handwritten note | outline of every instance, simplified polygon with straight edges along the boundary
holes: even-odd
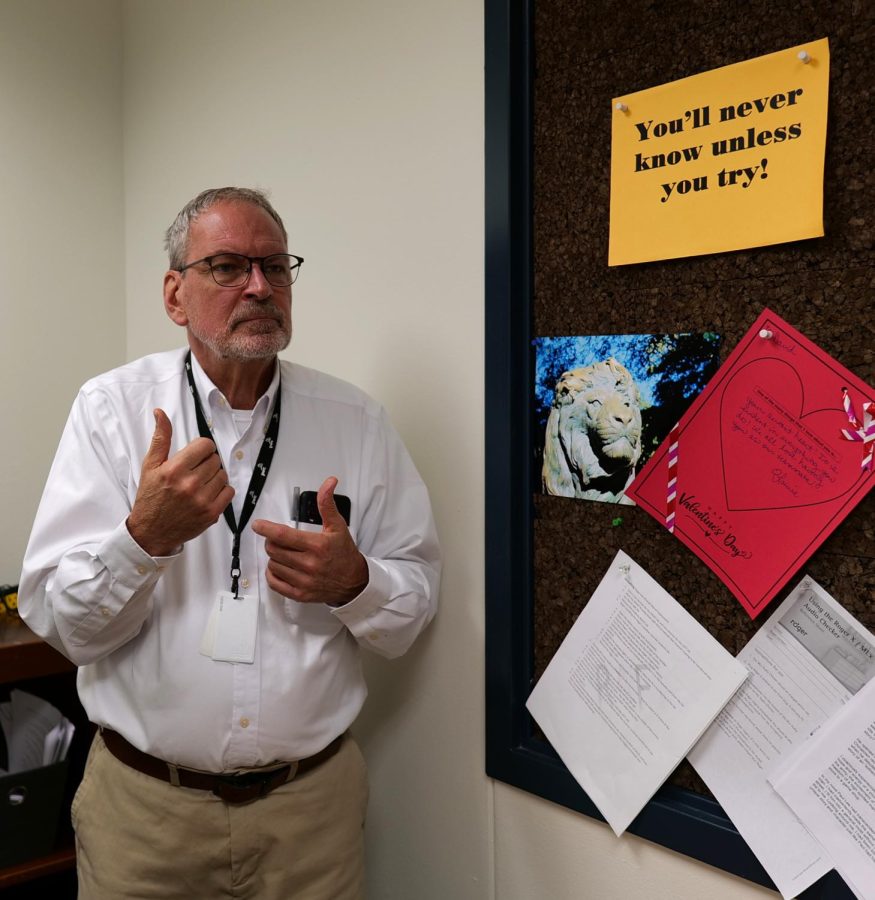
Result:
[[[752,452],[768,454],[774,464],[771,473],[771,482],[789,495],[788,501],[795,500],[809,488],[820,491],[837,483],[841,456],[834,449],[825,444],[778,401],[763,389],[756,387],[732,420],[732,437],[739,436],[752,445]]]
[[[841,391],[847,386],[858,408],[875,396],[871,388],[776,315],[766,309],[680,421],[678,444],[684,463],[677,485],[677,513],[674,533],[722,579],[753,618],[760,613],[793,574],[874,484],[872,474],[861,467],[863,444],[845,438],[841,430],[849,428]],[[626,494],[660,521],[664,521],[668,447],[661,445]]]

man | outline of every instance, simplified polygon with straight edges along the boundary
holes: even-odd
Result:
[[[435,613],[440,557],[426,490],[382,409],[358,390],[327,375],[276,359],[291,337],[291,285],[304,260],[289,254],[284,224],[263,193],[224,187],[204,192],[186,205],[166,234],[171,266],[163,281],[167,315],[187,332],[189,348],[146,357],[86,382],[73,406],[34,524],[20,583],[19,608],[30,627],[79,666],[78,689],[89,718],[99,727],[73,807],[81,898],[348,898],[362,895],[362,821],[367,800],[366,774],[360,752],[347,732],[366,698],[358,647],[390,657],[403,653]]]

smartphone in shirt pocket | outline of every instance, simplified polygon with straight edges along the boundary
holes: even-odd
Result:
[[[318,508],[316,491],[304,491],[299,495],[297,520],[301,523],[319,525],[323,524],[320,512]],[[334,500],[337,508],[345,522],[349,527],[351,514],[351,499],[345,495],[334,493]]]

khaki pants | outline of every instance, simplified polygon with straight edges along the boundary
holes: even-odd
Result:
[[[127,767],[111,755],[98,733],[91,748],[84,776],[73,802],[72,817],[76,835],[79,900],[213,900],[217,898],[245,898],[249,900],[357,900],[363,896],[363,828],[368,789],[365,762],[353,738],[346,736],[339,751],[323,764],[251,803],[230,806],[207,791],[176,787]]]

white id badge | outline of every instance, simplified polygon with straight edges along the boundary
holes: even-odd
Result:
[[[218,594],[200,645],[200,652],[218,661],[250,664],[254,662],[258,616],[258,596],[245,595],[235,598],[231,592],[223,591]]]

